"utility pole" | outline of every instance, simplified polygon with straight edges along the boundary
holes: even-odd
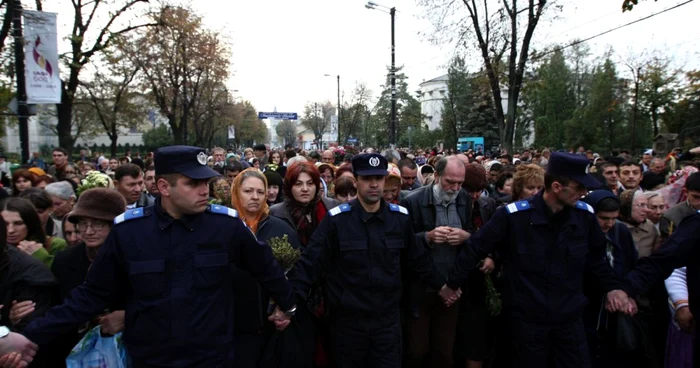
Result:
[[[396,92],[395,47],[395,16],[396,8],[392,7],[390,10],[391,22],[391,135],[391,149],[395,148],[396,144],[396,127],[397,123],[396,110],[396,105],[397,99]]]
[[[28,118],[29,112],[27,102],[24,57],[24,42],[22,28],[22,7],[21,0],[9,0],[8,5],[12,10],[10,13],[13,18],[13,31],[15,54],[16,84],[17,92],[19,128],[21,152],[21,164],[26,164],[29,159],[29,147]]]
[[[340,146],[344,146],[345,142],[341,141],[341,136],[340,131],[342,116],[342,108],[340,102],[340,75],[337,75],[337,93],[338,115],[338,132],[337,130],[338,138],[338,143]]]

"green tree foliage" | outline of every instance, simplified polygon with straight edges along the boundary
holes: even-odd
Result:
[[[409,141],[408,136],[408,126],[412,128],[411,135],[419,135],[428,131],[428,127],[424,122],[424,118],[421,112],[420,103],[408,90],[408,77],[400,71],[404,68],[399,66],[396,70],[396,109],[397,115],[396,134],[398,146],[407,146]],[[379,147],[385,147],[390,144],[391,130],[391,82],[390,69],[385,84],[381,86],[382,90],[380,97],[374,111],[370,127],[373,142]]]
[[[172,145],[173,140],[172,135],[168,126],[164,124],[161,124],[156,127],[145,132],[142,136],[143,142],[145,147],[147,151],[155,151],[157,148]]]
[[[456,148],[458,137],[484,137],[486,148],[499,145],[499,129],[496,121],[488,78],[481,72],[470,74],[462,57],[454,57],[448,70],[448,92],[443,101],[443,110],[441,126],[443,141],[446,148]]]
[[[268,129],[262,120],[258,119],[257,111],[250,101],[242,101],[244,102],[239,102],[234,105],[234,124],[236,135],[234,146],[252,147],[254,144],[265,142],[268,136]]]
[[[622,10],[623,12],[630,11],[634,8],[635,5],[638,5],[639,0],[624,0],[622,6]],[[656,1],[658,0],[653,0]]]
[[[645,66],[640,76],[639,104],[644,115],[650,119],[653,129],[653,136],[659,135],[660,120],[664,111],[669,110],[676,102],[678,95],[679,82],[678,78],[680,71],[671,67],[671,61],[665,58],[653,57]]]
[[[340,129],[344,136],[340,138],[342,142],[347,142],[347,139],[351,136],[358,137],[362,131],[363,125],[370,110],[369,104],[372,97],[372,91],[363,83],[357,83],[352,93],[349,107],[343,109],[343,120],[339,123],[343,126]]]
[[[280,145],[283,146],[287,144],[291,144],[294,145],[296,141],[297,133],[296,135],[297,127],[296,122],[289,120],[281,120],[277,125],[275,129],[277,135],[281,140]]]
[[[561,148],[565,140],[566,124],[572,119],[576,105],[574,89],[574,76],[566,63],[563,52],[559,49],[546,59],[539,67],[524,88],[523,95],[523,100],[534,122],[535,146],[542,147]]]
[[[317,143],[319,147],[323,147],[323,134],[329,131],[331,126],[331,116],[335,116],[335,106],[329,101],[324,101],[326,102],[307,103],[304,108],[303,117],[301,123],[302,125],[313,132]]]
[[[700,70],[686,72],[685,79],[685,83],[679,90],[679,94],[680,100],[674,105],[667,110],[663,112],[662,129],[670,133],[678,133],[682,143],[686,147],[697,146],[697,143],[700,138]]]

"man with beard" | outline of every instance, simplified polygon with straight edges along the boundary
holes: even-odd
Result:
[[[385,157],[378,154],[362,154],[354,157],[352,161],[353,170],[357,183],[357,199],[331,209],[314,233],[301,258],[287,275],[298,296],[305,299],[311,286],[324,274],[326,295],[336,366],[340,368],[369,367],[401,367],[401,349],[399,303],[402,292],[402,267],[406,267],[420,275],[426,283],[436,290],[444,289],[444,278],[435,267],[429,254],[413,235],[408,211],[404,207],[394,204],[387,204],[383,199],[383,192],[388,163]]]
[[[468,238],[469,218],[472,205],[470,196],[462,187],[465,177],[465,166],[458,156],[450,156],[440,159],[436,164],[434,184],[413,190],[401,203],[408,209],[416,242],[428,250],[435,265],[442,275],[445,277],[454,264],[461,246],[465,245]],[[412,278],[408,291],[410,314],[406,320],[406,335],[407,347],[405,367],[421,367],[426,356],[430,356],[430,367],[452,367],[453,363],[452,354],[459,307],[448,308],[436,293],[437,289]]]
[[[609,310],[623,310],[631,314],[637,309],[624,290],[631,289],[611,268],[606,261],[606,240],[591,206],[578,200],[587,192],[586,187],[598,185],[596,179],[586,173],[589,161],[585,156],[563,153],[552,153],[545,176],[545,190],[528,199],[512,203],[502,208],[467,242],[448,278],[448,291],[456,290],[464,284],[470,271],[474,271],[486,256],[497,252],[503,265],[505,282],[502,314],[512,340],[510,355],[517,367],[546,367],[551,363],[557,367],[590,367],[590,358],[581,316],[587,301],[581,289],[585,270],[595,276],[606,295]],[[455,296],[445,298],[449,303],[457,300]]]

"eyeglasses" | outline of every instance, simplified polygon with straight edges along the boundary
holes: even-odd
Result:
[[[648,207],[647,203],[641,203],[637,204],[634,204],[632,205],[640,208],[648,208]]]
[[[76,225],[76,230],[83,233],[87,232],[88,228],[92,228],[96,232],[100,231],[109,226],[110,225],[106,222],[102,221],[96,221],[91,223],[87,221],[79,221]]]

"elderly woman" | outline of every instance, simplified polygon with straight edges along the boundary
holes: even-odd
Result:
[[[383,196],[384,200],[388,203],[399,204],[401,189],[401,177],[400,172],[397,166],[393,164],[389,164],[388,171],[385,181],[383,192]]]
[[[81,243],[67,249],[57,255],[52,266],[52,270],[60,285],[59,296],[61,301],[67,297],[73,289],[84,283],[87,273],[99,250],[106,240],[110,232],[114,219],[126,210],[126,205],[124,197],[113,189],[101,188],[93,188],[82,193],[74,209],[67,217],[67,221],[74,225],[80,235]],[[123,330],[124,322],[124,301],[116,301],[109,308],[110,312],[107,312],[92,322],[88,321],[74,331],[58,339],[57,354],[56,358],[64,360],[72,348],[89,329],[99,324],[103,334],[112,335]]]
[[[56,225],[52,234],[51,235],[59,237],[63,237],[63,234],[61,226],[62,219],[72,210],[76,199],[76,195],[73,186],[69,183],[65,181],[53,183],[46,186],[45,191],[52,199],[54,206],[51,216]]]
[[[237,297],[234,304],[235,316],[236,359],[234,367],[253,368],[258,367],[264,348],[270,334],[273,330],[267,320],[270,296],[247,271],[236,269],[234,273],[234,281],[233,285]],[[267,202],[267,180],[265,175],[255,168],[249,168],[240,173],[234,181],[231,191],[231,199],[232,207],[238,211],[241,218],[260,241],[267,242],[274,238],[281,239],[286,235],[290,245],[295,248],[300,248],[301,244],[295,230],[283,220],[269,215],[269,210]]]
[[[664,199],[663,195],[658,192],[654,191],[644,192],[644,194],[647,200],[647,204],[648,212],[647,217],[655,226],[658,231],[661,218],[667,209]]]
[[[8,198],[1,205],[2,210],[1,214],[7,226],[7,243],[12,246],[31,256],[40,260],[50,268],[54,260],[55,254],[67,247],[65,240],[55,237],[47,237],[42,227],[40,218],[35,208],[30,201],[24,198]]]
[[[639,258],[647,257],[657,248],[660,242],[660,234],[652,222],[648,220],[648,202],[642,191],[636,190],[625,190],[620,195],[620,221],[626,224],[632,234]]]

